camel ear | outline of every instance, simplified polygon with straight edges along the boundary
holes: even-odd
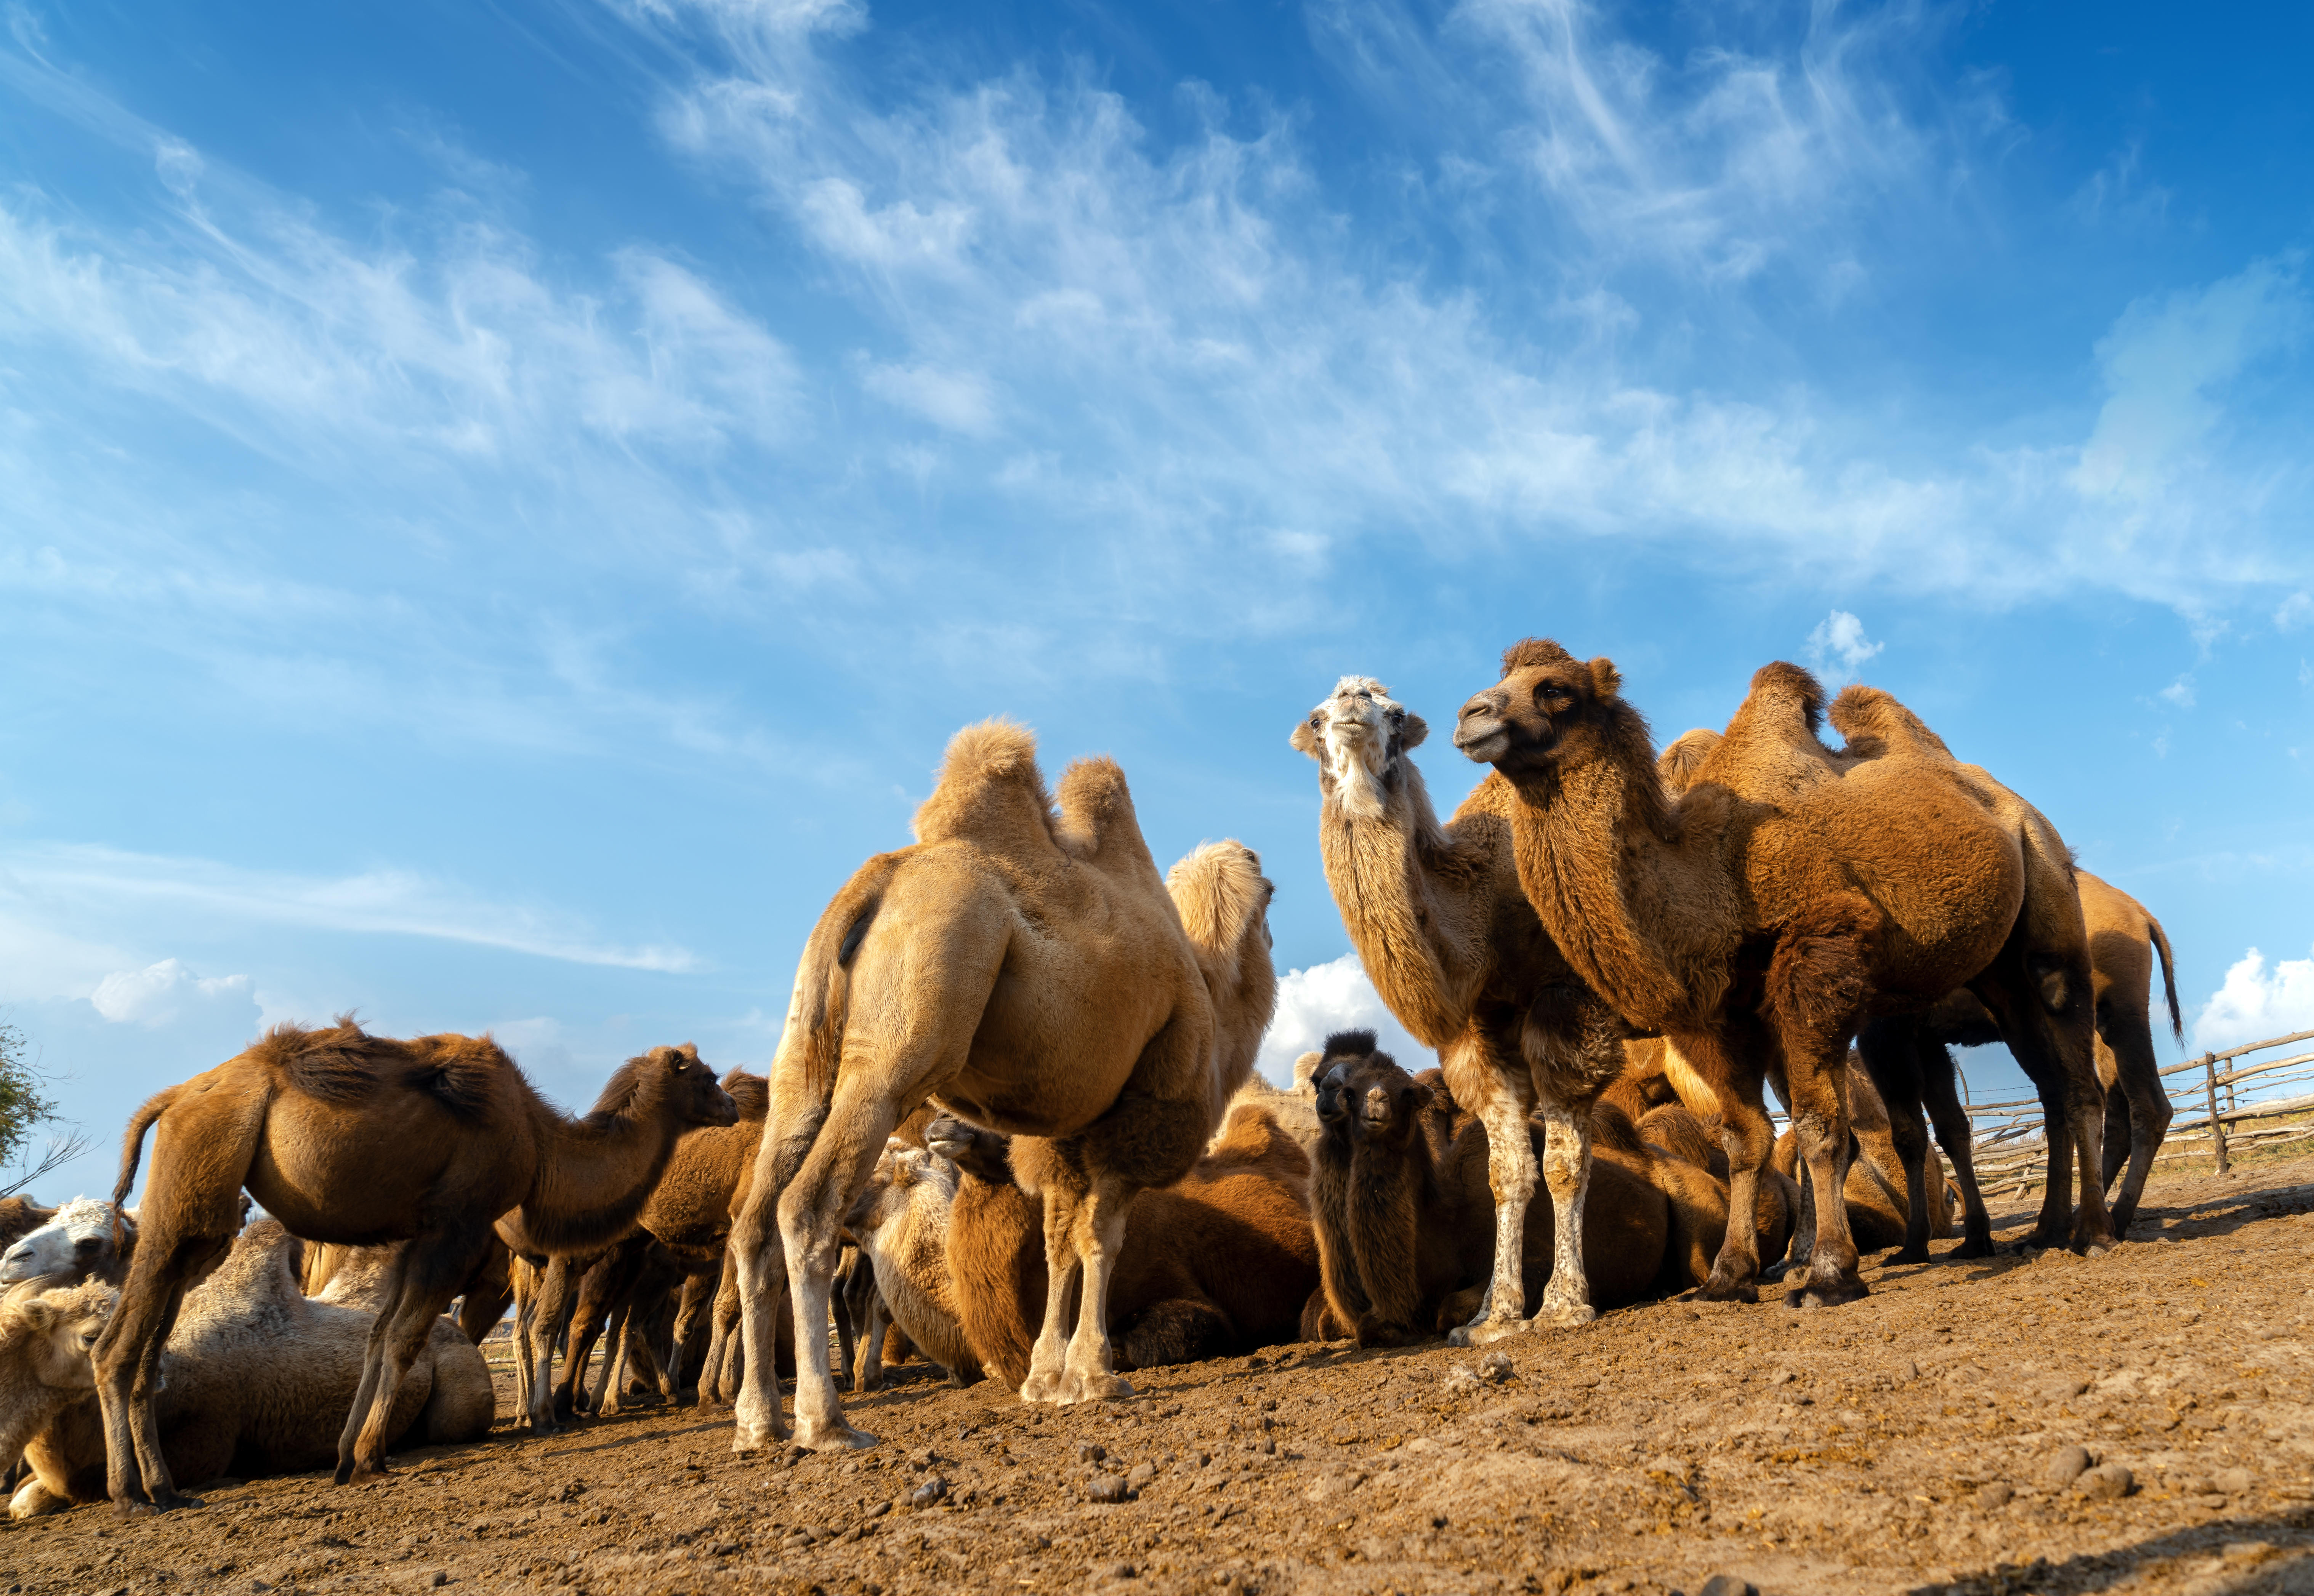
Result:
[[[1401,748],[1410,750],[1421,745],[1427,736],[1426,722],[1418,715],[1409,711],[1404,715],[1401,729]]]
[[[1418,1114],[1430,1109],[1435,1101],[1435,1093],[1429,1084],[1415,1083],[1409,1094],[1409,1110]]]
[[[1595,695],[1603,699],[1614,697],[1620,690],[1621,676],[1613,663],[1605,657],[1596,657],[1588,663]]]
[[[1298,722],[1289,738],[1290,745],[1299,752],[1314,758],[1319,757],[1317,731],[1311,718]]]

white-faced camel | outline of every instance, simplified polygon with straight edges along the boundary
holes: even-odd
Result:
[[[1075,762],[1049,795],[1024,727],[987,721],[952,739],[936,788],[915,815],[915,844],[870,860],[833,899],[806,944],[772,1074],[773,1111],[747,1203],[732,1235],[746,1342],[736,1449],[749,1451],[785,1435],[772,1362],[773,1321],[785,1285],[792,1302],[797,1368],[795,1441],[811,1450],[873,1443],[844,1421],[829,1363],[826,1326],[842,1218],[901,1117],[928,1098],[975,1123],[1016,1134],[1015,1168],[1043,1202],[1050,1290],[1023,1399],[1071,1402],[1130,1394],[1115,1371],[1105,1309],[1108,1279],[1132,1195],[1186,1174],[1246,1075],[1276,1001],[1266,911],[1272,889],[1250,851],[1233,842],[1205,845],[1161,878],[1137,824],[1122,771],[1107,758]]]
[[[1831,712],[1850,745],[1846,761],[1817,738],[1822,690],[1806,672],[1780,661],[1757,672],[1745,701],[1679,796],[1664,786],[1644,719],[1624,699],[1612,662],[1578,660],[1555,643],[1532,639],[1506,651],[1500,681],[1464,704],[1454,742],[1510,780],[1519,799],[1511,824],[1520,881],[1546,930],[1590,987],[1635,1025],[1660,1030],[1718,1091],[1728,1140],[1732,1210],[1749,1212],[1771,1140],[1760,1088],[1771,1069],[1784,1069],[1803,1160],[1817,1192],[1843,1191],[1850,1133],[1842,1086],[1849,1041],[1868,1018],[1921,1013],[1956,987],[1975,992],[2051,1104],[2052,1180],[2039,1230],[2044,1245],[2063,1243],[2071,1210],[2068,1130],[2092,1160],[2096,1113],[2087,940],[2061,841],[2030,808],[1958,762],[1918,719],[1877,689],[1849,687]],[[1838,1302],[1865,1294],[1841,1202],[1821,1202],[1807,1274],[1788,1301]],[[1754,1300],[1759,1263],[1752,1226],[1731,1225],[1705,1295]],[[2101,1191],[2089,1171],[2073,1240],[2094,1250],[2112,1242]]]
[[[573,1121],[548,1107],[494,1041],[448,1034],[403,1041],[368,1036],[346,1017],[327,1029],[280,1025],[235,1058],[151,1098],[129,1121],[115,1204],[133,1187],[145,1133],[155,1135],[137,1240],[119,1308],[97,1348],[96,1369],[106,1434],[110,1495],[119,1511],[178,1504],[152,1407],[163,1350],[189,1285],[224,1254],[240,1226],[243,1188],[294,1234],[327,1244],[402,1243],[367,1348],[363,1373],[339,1444],[338,1481],[384,1474],[384,1429],[412,1359],[490,1242],[493,1220],[519,1204],[531,1230],[551,1247],[573,1249],[627,1230],[686,1127],[732,1123],[735,1110],[707,1069],[675,1048],[657,1048],[622,1065],[591,1114]]]
[[[1427,729],[1371,677],[1348,676],[1292,733],[1291,743],[1320,764],[1320,846],[1329,884],[1366,974],[1400,1022],[1437,1054],[1453,1101],[1485,1126],[1495,1233],[1488,1287],[1473,1318],[1453,1334],[1457,1344],[1486,1344],[1525,1327],[1524,1230],[1539,1174],[1528,1119],[1539,1113],[1544,1128],[1541,1173],[1553,1208],[1554,1257],[1533,1322],[1578,1325],[1595,1317],[1584,1257],[1585,1207],[1591,1168],[1590,1107],[1623,1069],[1625,1026],[1589,989],[1553,943],[1521,888],[1510,832],[1517,798],[1507,779],[1490,774],[1442,827],[1411,755]]]

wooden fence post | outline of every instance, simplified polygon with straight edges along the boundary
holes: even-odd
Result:
[[[2204,1061],[2206,1080],[2206,1102],[2215,1155],[2216,1172],[2221,1176],[2230,1175],[2230,1163],[2223,1125],[2219,1117],[2217,1092],[2217,1079],[2213,1054],[2205,1054]]]

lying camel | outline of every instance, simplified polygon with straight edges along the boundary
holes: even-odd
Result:
[[[22,1194],[0,1200],[0,1248],[10,1247],[20,1239],[47,1224],[59,1211],[40,1205],[28,1195]]]
[[[786,1424],[770,1372],[773,1319],[783,1294],[790,1300],[798,1362],[794,1440],[811,1451],[873,1443],[845,1421],[829,1367],[826,1328],[843,1217],[902,1116],[925,1100],[1030,1140],[1020,1173],[1044,1202],[1048,1284],[1044,1322],[1021,1392],[1024,1400],[1073,1402],[1130,1395],[1115,1371],[1106,1299],[1132,1196],[1186,1174],[1250,1067],[1276,999],[1266,913],[1272,890],[1252,851],[1233,842],[1203,846],[1161,879],[1142,836],[1121,770],[1106,758],[1077,762],[1048,794],[1025,728],[987,721],[952,739],[935,789],[915,815],[915,844],[870,860],[829,903],[806,944],[772,1075],[773,1114],[732,1245],[746,1344],[734,1449],[752,1451],[784,1436]]]
[[[49,1212],[47,1220],[19,1236],[0,1257],[0,1285],[22,1294],[73,1284],[93,1277],[118,1286],[137,1239],[134,1212],[116,1213],[114,1204],[82,1195]]]
[[[1169,1186],[1143,1190],[1128,1207],[1110,1289],[1108,1329],[1118,1345],[1120,1368],[1157,1368],[1297,1340],[1303,1308],[1318,1283],[1318,1257],[1308,1213],[1309,1162],[1296,1142],[1259,1106],[1239,1104],[1190,1173]],[[1016,1182],[1010,1156],[1019,1143],[944,1115],[927,1129],[930,1147],[954,1164],[960,1177],[949,1221],[947,1265],[965,1337],[984,1368],[1010,1383],[1030,1364],[1034,1328],[1047,1286],[1037,1204]]]
[[[117,1289],[102,1280],[91,1280],[74,1286],[11,1293],[0,1305],[0,1456],[13,1468],[27,1445],[61,1413],[95,1389],[89,1356],[117,1301]]]
[[[171,1478],[192,1486],[220,1477],[300,1472],[326,1466],[335,1458],[344,1415],[365,1375],[375,1315],[362,1309],[305,1297],[299,1288],[299,1240],[268,1218],[243,1230],[215,1272],[187,1293],[162,1358],[155,1415]],[[453,1324],[439,1317],[430,1323],[384,1425],[387,1445],[461,1443],[486,1434],[495,1416],[495,1391],[482,1354]],[[31,1438],[24,1453],[32,1476],[11,1502],[11,1515],[22,1519],[106,1498],[105,1432],[97,1401],[84,1395]],[[373,1295],[385,1299],[392,1284],[391,1264],[370,1282]],[[344,1290],[358,1289],[350,1273]]]
[[[958,1184],[958,1168],[946,1157],[894,1141],[847,1214],[846,1226],[871,1268],[878,1302],[912,1342],[960,1385],[982,1379],[982,1365],[960,1326],[956,1288],[948,1264],[951,1211]],[[854,1390],[872,1389],[879,1379],[883,1336],[873,1312],[860,1353]]]
[[[1319,1114],[1329,1127],[1312,1183],[1313,1208],[1325,1259],[1326,1305],[1305,1323],[1352,1335],[1363,1344],[1396,1345],[1447,1330],[1472,1301],[1493,1268],[1488,1149],[1483,1126],[1455,1109],[1439,1071],[1410,1076],[1363,1030],[1331,1036],[1320,1079]],[[1600,1305],[1615,1306],[1696,1285],[1708,1279],[1728,1228],[1729,1201],[1722,1152],[1710,1146],[1713,1127],[1675,1105],[1652,1110],[1638,1125],[1609,1098],[1588,1110],[1599,1203],[1584,1204],[1585,1251]],[[1557,1262],[1549,1205],[1533,1197],[1522,1274],[1538,1288]],[[1780,1252],[1790,1224],[1789,1186],[1771,1177],[1755,1199],[1754,1230]]]
[[[354,1248],[341,1245],[315,1243],[305,1248],[301,1285],[305,1295],[377,1309],[384,1305],[383,1292],[390,1274],[393,1248]],[[494,1237],[458,1292],[456,1322],[471,1341],[479,1345],[505,1316],[515,1297],[511,1279],[511,1252],[505,1243]],[[354,1254],[367,1255],[360,1263],[360,1283],[334,1292],[330,1289]],[[358,1289],[359,1301],[351,1294]]]
[[[387,1308],[378,1313],[340,1439],[337,1480],[383,1475],[387,1421],[401,1408],[400,1389],[439,1315],[487,1249],[494,1219],[519,1206],[529,1232],[552,1249],[577,1249],[627,1230],[686,1127],[734,1121],[733,1105],[694,1056],[661,1047],[626,1063],[586,1119],[570,1120],[546,1107],[508,1056],[489,1039],[441,1035],[405,1042],[368,1036],[346,1017],[326,1030],[279,1025],[245,1053],[147,1101],[127,1127],[116,1206],[133,1186],[146,1131],[154,1132],[153,1163],[126,1286],[96,1355],[111,1499],[121,1512],[178,1504],[153,1407],[161,1356],[189,1283],[232,1244],[243,1188],[294,1232],[317,1241],[355,1244],[402,1241]]]

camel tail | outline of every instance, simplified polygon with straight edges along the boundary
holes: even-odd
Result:
[[[127,1231],[122,1211],[134,1183],[141,1160],[143,1140],[146,1133],[185,1089],[181,1085],[169,1088],[149,1098],[132,1116],[124,1133],[121,1167],[112,1198],[115,1247],[125,1245]]]
[[[2173,1036],[2182,1046],[2185,1041],[2180,1005],[2175,979],[2173,957],[2168,940],[2159,921],[2147,913],[2145,918],[2150,938],[2159,957],[2163,976],[2164,994],[2168,1011]]]
[[[842,1053],[849,996],[849,971],[882,905],[884,896],[898,869],[900,855],[887,852],[868,860],[833,898],[811,934],[800,964],[780,1051],[784,1063],[791,1048],[801,1048],[800,1067],[810,1099],[824,1107],[833,1098]]]

